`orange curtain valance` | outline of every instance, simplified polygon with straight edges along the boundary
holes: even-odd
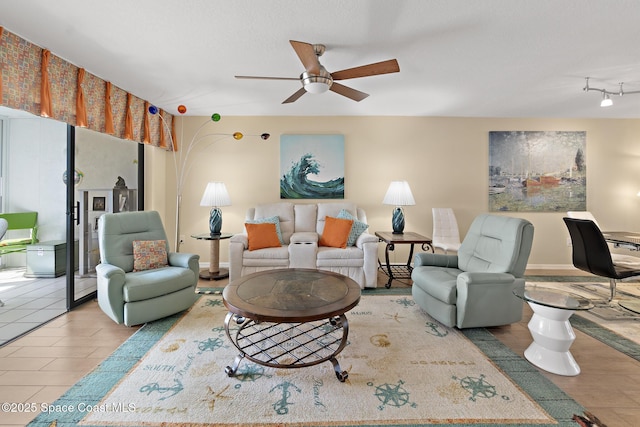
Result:
[[[105,113],[104,112],[105,122],[105,133],[112,135],[115,133],[114,129],[112,108],[111,101],[111,82],[105,82],[105,105],[104,109]]]
[[[84,81],[85,71],[83,68],[79,68],[77,78],[76,108],[76,126],[83,127],[87,127],[87,116],[85,103],[84,98],[84,91],[82,85]]]
[[[2,64],[0,64],[0,106],[3,102],[3,87],[2,68]],[[3,30],[4,30],[2,26],[0,26],[0,50],[2,50],[2,40]]]
[[[42,51],[41,68],[41,116],[46,117],[52,117],[52,109],[51,94],[48,70],[49,63],[50,57],[50,51],[46,49]]]
[[[157,114],[151,115],[145,105],[145,101],[115,86],[56,56],[48,50],[41,48],[10,32],[0,26],[0,105],[65,122],[71,125],[84,126],[92,130],[139,142],[144,142],[154,146],[166,148],[161,133],[168,134],[168,130],[174,126],[174,117],[164,112],[162,121]],[[10,91],[6,88],[17,88]]]

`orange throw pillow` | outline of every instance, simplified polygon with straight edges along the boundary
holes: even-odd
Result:
[[[325,219],[325,223],[322,235],[319,240],[319,246],[324,246],[340,248],[346,248],[349,235],[353,224],[353,220],[336,218],[327,216]]]
[[[276,231],[276,225],[273,223],[262,223],[256,224],[246,223],[245,225],[248,236],[248,242],[249,250],[251,251],[259,249],[274,247],[282,247]]]

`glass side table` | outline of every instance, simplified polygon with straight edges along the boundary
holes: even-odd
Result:
[[[221,269],[219,266],[219,248],[220,240],[232,238],[233,234],[227,234],[225,233],[216,235],[208,233],[201,234],[193,235],[190,237],[200,240],[210,240],[210,261],[208,270],[202,269],[199,276],[201,279],[208,280],[218,280],[229,277],[228,269]]]
[[[524,290],[518,289],[513,291],[514,295],[526,301],[533,311],[533,315],[527,326],[534,340],[524,353],[525,358],[534,365],[544,370],[555,374],[567,376],[574,376],[580,374],[580,368],[569,350],[576,337],[569,319],[575,311],[592,309],[594,305],[590,300],[578,295],[553,289],[534,286],[525,286]]]

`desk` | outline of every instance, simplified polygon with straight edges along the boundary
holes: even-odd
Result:
[[[421,244],[424,251],[431,249],[431,252],[435,252],[432,246],[432,239],[413,232],[396,233],[388,232],[374,232],[380,241],[386,242],[385,255],[385,259],[386,265],[383,267],[381,262],[378,259],[379,267],[389,278],[385,288],[390,288],[391,284],[394,279],[410,279],[412,270],[411,263],[415,244]],[[411,244],[410,251],[406,265],[391,265],[389,257],[389,251],[393,251],[396,244]]]
[[[210,261],[208,270],[201,270],[199,277],[205,280],[218,280],[229,277],[228,269],[219,269],[219,240],[228,239],[234,235],[232,234],[222,234],[216,235],[208,233],[194,235],[190,236],[199,240],[210,240]]]
[[[524,353],[525,358],[538,367],[554,374],[569,376],[574,376],[580,374],[580,368],[569,350],[576,337],[569,319],[576,310],[590,310],[595,306],[591,301],[578,295],[552,289],[526,285],[524,290],[518,289],[513,291],[515,296],[527,302],[534,313],[528,325],[533,341]]]
[[[606,241],[613,244],[617,248],[624,248],[632,250],[640,250],[640,233],[635,232],[615,231],[603,231],[602,233]]]

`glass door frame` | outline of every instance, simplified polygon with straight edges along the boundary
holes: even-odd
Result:
[[[79,207],[75,200],[76,194],[75,183],[73,178],[75,169],[75,149],[76,145],[75,132],[75,126],[67,124],[67,150],[66,168],[67,172],[66,193],[66,269],[67,312],[87,302],[97,297],[97,290],[90,293],[78,299],[75,299],[75,228],[80,219]],[[144,157],[144,144],[138,143],[138,210],[144,210],[144,174],[145,170]]]

